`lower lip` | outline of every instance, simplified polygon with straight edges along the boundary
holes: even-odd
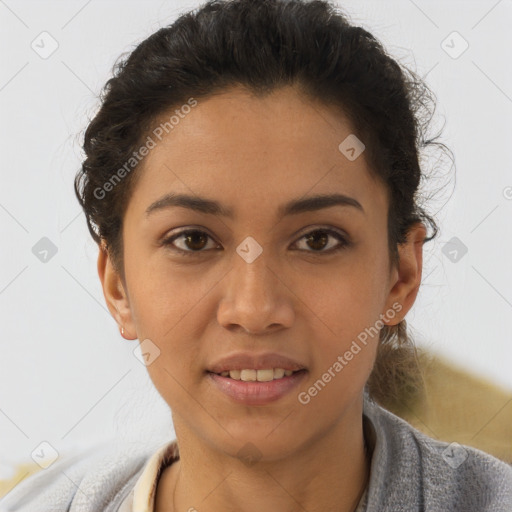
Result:
[[[208,371],[209,376],[217,387],[220,390],[234,400],[235,402],[247,405],[263,405],[278,400],[290,392],[305,378],[307,371],[301,370],[292,374],[292,375],[266,382],[247,382],[224,377]]]

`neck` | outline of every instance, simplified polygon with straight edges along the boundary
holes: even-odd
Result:
[[[366,451],[361,408],[360,413],[351,415],[352,422],[348,421],[348,415],[330,430],[286,457],[272,460],[263,456],[253,463],[245,463],[239,458],[228,455],[202,443],[187,431],[185,435],[178,436],[180,459],[164,470],[158,484],[155,502],[155,512],[184,510],[191,511],[207,509],[213,512],[239,511],[254,512],[265,510],[282,510],[288,512],[317,512],[329,510],[340,512],[354,512],[368,483],[370,469],[371,441],[368,456]],[[179,421],[174,420],[177,435],[183,426]]]

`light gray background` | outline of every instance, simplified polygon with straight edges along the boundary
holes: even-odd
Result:
[[[114,60],[160,27],[173,21],[178,13],[199,5],[197,1],[0,1],[0,134],[1,154],[0,221],[1,237],[0,294],[1,335],[0,380],[0,478],[9,478],[13,464],[25,460],[45,440],[60,452],[114,438],[154,444],[174,436],[169,410],[152,385],[145,368],[135,356],[139,341],[124,341],[106,307],[96,271],[97,249],[90,237],[71,186],[81,158],[81,133],[99,105],[95,97],[109,76]],[[425,245],[423,285],[415,305],[407,317],[420,345],[427,346],[456,364],[511,390],[512,246],[510,223],[512,212],[512,176],[510,163],[512,95],[511,42],[512,1],[491,1],[352,1],[339,2],[355,21],[374,33],[394,56],[426,78],[438,98],[437,125],[445,124],[443,140],[455,152],[457,171],[455,190],[452,178],[432,205],[432,213],[442,208],[437,218],[442,230],[437,240]],[[469,43],[469,48],[456,59],[447,54],[440,44],[455,30]],[[45,30],[58,42],[58,49],[45,60],[30,47]],[[31,251],[42,237],[48,237],[59,250],[44,264]],[[454,236],[463,241],[469,252],[453,263],[442,250]],[[440,163],[440,172],[447,177],[439,186],[448,181],[450,162]],[[457,52],[462,41],[452,37],[445,42]],[[437,165],[431,158],[425,165]]]

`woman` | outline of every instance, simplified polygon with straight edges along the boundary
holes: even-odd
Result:
[[[436,223],[419,205],[419,150],[435,143],[424,138],[423,116],[431,99],[427,85],[392,59],[370,33],[351,24],[331,5],[322,1],[237,0],[209,2],[145,39],[117,68],[105,87],[101,108],[86,130],[84,146],[86,157],[74,185],[91,233],[99,246],[98,271],[107,304],[125,339],[138,339],[152,381],[170,408],[177,437],[153,453],[119,453],[62,461],[13,490],[7,510],[230,511],[510,511],[512,507],[512,468],[476,448],[437,441],[421,433],[380,405],[401,393],[397,378],[416,389],[414,350],[403,319],[414,303],[421,280],[423,243],[437,235]],[[427,223],[435,232],[427,238]]]

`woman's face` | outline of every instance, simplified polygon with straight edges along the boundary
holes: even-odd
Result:
[[[403,252],[404,275],[389,266],[387,222],[388,197],[385,188],[370,177],[363,150],[360,156],[340,144],[353,132],[347,120],[319,104],[313,104],[291,88],[284,88],[261,100],[238,88],[197,103],[161,140],[152,135],[155,144],[136,171],[141,173],[128,206],[123,223],[125,287],[102,251],[97,264],[109,307],[128,337],[140,339],[153,383],[172,410],[176,434],[192,435],[209,446],[235,454],[250,441],[267,459],[278,458],[320,438],[349,412],[361,406],[362,391],[375,359],[379,330],[384,323],[395,325],[413,304],[421,275],[421,247]],[[273,384],[244,383],[208,373],[222,358],[243,352],[256,357],[273,352],[296,362],[306,370]],[[302,203],[314,197],[336,194],[351,199],[328,205],[318,202]],[[261,398],[241,398],[242,390],[266,387]],[[191,197],[180,205],[160,200],[169,194]],[[223,386],[236,385],[235,397],[223,391]],[[217,203],[200,209],[203,200]],[[179,233],[192,229],[198,231],[188,236]],[[161,117],[165,122],[175,111]]]

